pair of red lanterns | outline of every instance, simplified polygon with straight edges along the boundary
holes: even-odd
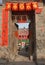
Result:
[[[28,2],[26,3],[6,3],[6,8],[4,9],[8,10],[12,10],[11,9],[15,11],[24,11],[24,10],[28,11],[33,9],[34,10],[38,8],[38,3],[36,2],[29,2],[31,3]]]

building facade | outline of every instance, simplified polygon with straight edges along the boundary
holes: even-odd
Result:
[[[39,3],[39,6],[43,8],[42,12],[40,14],[35,13],[35,23],[31,24],[31,26],[33,25],[36,30],[36,32],[35,33],[33,27],[29,27],[29,28],[32,28],[33,33],[36,34],[36,38],[34,34],[33,37],[34,40],[33,41],[35,41],[35,43],[33,44],[34,45],[34,47],[36,47],[36,50],[35,50],[35,48],[34,49],[35,50],[34,53],[35,53],[35,51],[36,51],[36,54],[37,54],[37,58],[43,58],[43,59],[45,58],[45,6],[43,5],[43,3]],[[2,57],[8,58],[9,60],[12,59],[12,60],[15,59],[15,56],[17,51],[17,45],[16,45],[18,43],[18,39],[13,35],[13,32],[17,31],[17,28],[14,23],[12,23],[13,21],[11,17],[12,16],[10,11],[8,12],[9,15],[8,15],[8,47],[5,47],[5,46],[1,46],[1,44],[0,44],[0,59]],[[5,7],[5,2],[7,2],[7,0],[4,0],[4,5],[0,6],[0,20],[1,22],[0,22],[0,25],[1,27],[0,27],[0,41],[2,43],[2,38],[1,37],[2,36],[2,17],[1,16],[2,16],[2,8]],[[26,0],[26,1],[29,1],[29,0]],[[34,39],[34,37],[37,39]],[[13,43],[16,43],[16,44]],[[35,44],[35,43],[37,43]],[[9,0],[8,0],[9,1]],[[14,0],[15,1],[15,0]],[[17,1],[17,0],[16,0]],[[19,0],[18,0],[19,1]],[[33,18],[34,19],[34,18]],[[34,25],[35,25],[35,26]],[[31,39],[32,40],[32,39]],[[35,40],[36,40],[36,41]],[[32,42],[31,42],[32,43]],[[30,51],[31,51],[31,50]],[[37,51],[36,51],[37,50]]]

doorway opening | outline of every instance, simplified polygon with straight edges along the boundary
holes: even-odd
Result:
[[[16,42],[18,40],[18,43],[13,43],[17,45],[17,49],[16,52],[17,54],[24,57],[26,56],[26,57],[30,57],[31,55],[35,55],[35,48],[37,47],[35,46],[36,45],[36,42],[35,41],[36,41],[36,38],[35,38],[36,36],[35,36],[35,11],[32,10],[31,11],[11,11],[12,14],[12,23],[16,24],[16,25],[14,25],[14,32],[16,32],[17,31],[18,32],[18,35],[17,35],[18,37],[15,36],[16,39]],[[17,25],[17,26],[16,26]],[[17,33],[16,34],[17,34]],[[34,40],[35,40],[35,41]],[[15,47],[15,46],[14,47]],[[15,49],[14,50],[15,50]]]

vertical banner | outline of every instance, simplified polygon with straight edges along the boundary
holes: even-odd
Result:
[[[2,13],[2,46],[8,46],[8,10],[5,10],[5,8],[3,8]]]

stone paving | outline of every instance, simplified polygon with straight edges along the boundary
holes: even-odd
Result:
[[[22,61],[14,61],[16,62],[12,61],[14,62],[9,62],[5,60],[1,59],[0,60],[0,65],[45,65],[45,61],[41,60],[39,61],[38,59],[38,64],[37,64],[34,62]]]
[[[41,65],[45,65],[45,59],[37,59],[37,63],[33,61],[29,60],[29,58],[25,56],[17,54],[16,58],[14,59],[16,60],[11,61],[13,60],[8,61],[10,60],[4,58],[0,58],[0,65],[38,65],[36,64]]]

